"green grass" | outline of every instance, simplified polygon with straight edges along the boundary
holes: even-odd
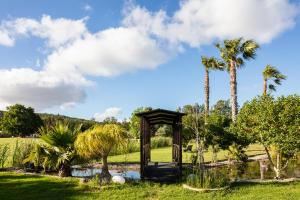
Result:
[[[202,200],[211,199],[230,199],[235,200],[239,199],[244,200],[248,199],[255,200],[267,200],[272,199],[293,200],[300,199],[300,182],[289,183],[257,184],[245,184],[233,185],[230,189],[221,192],[201,193],[193,192],[182,188],[180,184],[165,185],[150,183],[135,183],[122,185],[113,185],[106,188],[96,190],[89,187],[88,185],[79,183],[78,179],[72,178],[63,178],[34,175],[27,175],[9,172],[0,172],[0,199],[6,200],[47,199],[76,199],[80,200],[91,199],[103,199],[107,200],[112,199],[124,199],[128,200],[135,199],[147,199],[152,200],[161,199],[165,200],[182,199],[204,199]]]
[[[152,149],[151,152],[151,161],[156,162],[171,162],[172,151],[172,147],[163,147],[165,148]],[[108,158],[109,162],[124,162],[125,158],[128,162],[139,162],[140,160],[140,152],[136,152],[125,155],[121,155],[111,156]],[[250,145],[248,149],[247,150],[247,155],[255,155],[264,153],[262,146],[257,144],[253,144],[255,145]],[[183,162],[185,163],[189,163],[191,162],[190,157],[191,157],[191,153],[189,153],[183,152]],[[225,160],[228,153],[228,151],[220,151],[218,154],[218,159],[221,160]],[[207,151],[204,155],[205,161],[207,162],[211,161],[212,157],[212,153],[211,151]]]
[[[151,152],[151,160],[154,162],[171,162],[172,151],[172,147],[163,147],[165,148],[152,149]],[[0,138],[0,145],[7,144],[9,144],[11,148],[9,149],[12,149],[16,142],[17,139],[21,142],[28,142],[33,141],[38,139],[24,138]],[[254,145],[250,145],[248,149],[247,150],[247,154],[250,155],[254,155],[263,153],[263,149],[261,145],[256,144]],[[139,162],[140,160],[140,152],[133,152],[135,153],[130,153],[126,155],[126,158],[127,162]],[[124,162],[125,160],[125,155],[117,155],[115,156],[110,156],[109,158],[109,162]],[[189,153],[183,152],[183,162],[185,163],[189,163],[191,162],[190,157],[191,157],[191,153]],[[227,151],[220,151],[218,154],[218,159],[221,160],[226,159],[226,157],[228,153]],[[209,151],[204,154],[205,160],[207,162],[211,161],[212,155],[211,151]],[[8,158],[8,161],[10,161],[10,158]],[[10,164],[6,165],[7,166]]]

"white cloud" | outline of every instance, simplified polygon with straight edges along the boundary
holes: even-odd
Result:
[[[95,120],[101,122],[107,118],[112,117],[116,118],[122,113],[122,109],[117,107],[110,107],[112,108],[108,108],[102,113],[95,113],[94,116]]]
[[[165,62],[171,57],[182,50],[184,46],[198,47],[204,44],[209,44],[216,40],[242,36],[256,40],[262,43],[269,42],[281,33],[295,25],[295,18],[299,10],[298,6],[286,0],[186,0],[181,2],[179,8],[173,15],[169,15],[163,10],[151,12],[144,8],[129,3],[124,10],[124,18],[121,26],[108,28],[97,32],[90,32],[86,27],[87,18],[77,20],[62,18],[53,19],[50,15],[43,15],[41,19],[19,18],[0,23],[0,45],[13,46],[19,38],[37,37],[43,39],[46,43],[46,58],[37,62],[37,66],[42,63],[41,69],[37,71],[30,68],[12,68],[5,70],[0,70],[0,107],[18,102],[40,109],[56,106],[64,109],[74,105],[78,102],[83,102],[85,98],[84,88],[92,84],[88,79],[89,76],[113,76],[142,69],[153,69]],[[111,108],[100,114],[94,114],[99,120],[120,112],[120,108]]]
[[[10,47],[14,45],[14,39],[12,39],[6,31],[0,29],[0,45],[6,46]]]
[[[144,8],[130,4],[126,10],[125,17],[122,23],[130,27],[138,27],[139,29],[165,39],[172,43],[185,43],[192,47],[198,47],[204,44],[208,44],[217,39],[223,39],[244,36],[242,37],[254,39],[261,43],[265,43],[269,42],[281,33],[295,25],[295,18],[299,10],[298,6],[286,0],[200,0],[187,0],[181,2],[179,10],[176,11],[173,16],[167,16],[166,12],[162,10],[153,13]]]
[[[4,106],[16,103],[20,103],[37,108],[39,110],[55,106],[65,105],[78,102],[83,102],[85,97],[85,93],[82,86],[87,86],[91,83],[86,80],[78,75],[73,74],[62,77],[58,74],[54,74],[50,72],[46,71],[36,71],[29,68],[17,68],[19,69],[4,70],[0,70],[0,101],[2,105],[2,109]]]
[[[4,30],[5,28],[10,36],[11,37],[15,37],[19,35],[32,35],[39,38],[46,39],[47,46],[52,47],[59,47],[74,41],[84,36],[88,31],[85,24],[87,17],[79,20],[74,20],[62,18],[53,19],[48,15],[43,15],[39,21],[34,19],[26,18],[18,18],[12,21],[7,21],[2,25]]]
[[[90,34],[83,38],[78,40],[66,47],[59,48],[48,57],[46,67],[49,70],[59,71],[63,70],[72,71],[78,71],[83,74],[87,75],[106,76],[112,76],[140,69],[150,69],[156,67],[167,59],[167,54],[162,50],[157,41],[140,32],[134,28],[125,28],[121,27],[119,28],[111,28],[94,34]]]
[[[83,10],[88,11],[92,10],[92,8],[89,4],[85,4],[83,7]]]

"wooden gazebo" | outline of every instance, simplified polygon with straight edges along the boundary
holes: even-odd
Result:
[[[181,139],[182,125],[182,117],[186,114],[167,110],[160,109],[156,109],[150,111],[138,113],[137,116],[139,116],[141,120],[140,121],[141,126],[140,135],[140,171],[141,179],[149,179],[151,180],[156,179],[160,180],[169,179],[175,176],[178,178],[180,178],[182,174],[182,143]],[[166,124],[172,126],[173,137],[172,154],[172,163],[151,163],[151,127],[157,124]]]

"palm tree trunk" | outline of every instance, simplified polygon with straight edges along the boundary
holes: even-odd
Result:
[[[209,115],[209,95],[210,95],[209,91],[210,93],[209,88],[209,70],[207,69],[205,69],[205,76],[204,87],[205,95],[204,93],[205,99],[205,124],[207,124],[207,119]]]
[[[61,177],[66,177],[71,176],[71,168],[69,164],[62,164],[59,170],[59,174],[57,174]]]
[[[264,79],[263,86],[263,95],[266,95],[267,93],[267,79]]]
[[[237,104],[237,90],[236,73],[236,69],[234,61],[231,61],[230,64],[230,85],[231,99],[232,116],[232,120],[235,124],[238,111]]]

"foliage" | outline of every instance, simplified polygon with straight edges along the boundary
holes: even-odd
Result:
[[[223,187],[228,186],[230,181],[227,175],[225,174],[223,174],[215,170],[216,171],[206,170],[203,171],[199,170],[195,170],[192,172],[194,173],[189,176],[188,176],[186,181],[188,185],[192,186],[192,187],[208,189],[215,188],[219,188]]]
[[[2,130],[9,133],[13,135],[22,136],[27,136],[36,133],[36,132],[40,126],[41,127],[43,123],[41,119],[38,115],[34,113],[34,109],[30,107],[26,108],[25,106],[19,104],[15,104],[15,105],[7,107],[7,111],[6,112],[5,111],[1,120],[1,126]]]
[[[268,156],[273,170],[275,171],[277,178],[280,178],[281,172],[287,165],[289,159],[291,159],[296,153],[300,151],[300,139],[299,141],[300,133],[300,97],[296,95],[283,97],[276,99],[268,95],[258,97],[247,103],[243,106],[238,117],[237,126],[238,131],[243,134],[251,137],[253,143],[258,142],[263,145]],[[276,156],[276,162],[273,162],[270,152],[273,148],[275,150]]]
[[[32,150],[34,146],[35,145],[31,142],[33,141],[22,141],[16,140],[14,145],[12,149],[11,166],[16,167],[25,167],[23,160],[29,155]]]
[[[36,164],[42,163],[44,169],[49,168],[59,169],[59,175],[63,177],[65,176],[69,176],[71,172],[70,169],[71,162],[76,158],[76,154],[74,146],[75,141],[77,136],[81,129],[81,127],[79,126],[75,128],[70,128],[68,124],[58,123],[54,127],[48,128],[49,127],[44,127],[39,130],[40,138],[43,143],[37,145],[28,157],[24,162],[32,162]]]
[[[267,87],[270,89],[268,90],[275,91],[276,91],[276,86],[274,85],[281,85],[281,81],[286,79],[286,76],[280,73],[281,72],[274,67],[270,65],[267,65],[264,70],[263,73],[264,82],[265,86],[264,90],[264,94],[266,94]],[[270,84],[267,86],[267,81],[272,79],[275,84]]]
[[[131,136],[135,138],[139,138],[140,136],[140,118],[137,116],[135,115],[138,113],[152,110],[152,108],[150,107],[140,107],[136,109],[135,109],[131,115],[130,122],[130,126],[129,124],[130,129],[129,131]]]
[[[80,156],[88,158],[102,158],[103,163],[102,164],[102,170],[101,174],[104,181],[109,181],[110,177],[109,173],[108,168],[107,158],[111,150],[116,146],[124,144],[125,139],[127,138],[127,134],[125,129],[121,126],[117,124],[106,124],[104,125],[97,125],[90,129],[80,134],[79,135],[75,143],[76,149]]]
[[[96,124],[99,122],[97,122],[92,120],[88,120],[76,118],[74,118],[62,115],[57,114],[57,115],[42,113],[38,115],[42,118],[42,119],[44,123],[44,126],[50,128],[56,126],[56,124],[60,123],[67,124],[70,128],[74,128],[80,126],[81,126],[81,131],[84,131],[90,128]]]
[[[0,164],[1,168],[3,168],[5,163],[6,163],[9,156],[9,148],[8,144],[3,144],[5,145],[0,146]]]
[[[231,111],[230,100],[218,100],[214,106],[213,105],[211,113],[214,114],[220,115],[226,117],[227,119],[231,119]]]

